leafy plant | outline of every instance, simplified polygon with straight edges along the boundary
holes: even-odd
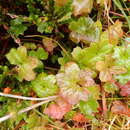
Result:
[[[27,1],[18,0],[14,2],[9,2],[9,0],[0,2],[0,33],[1,31],[0,44],[0,115],[1,129],[39,130],[50,129],[63,129],[68,130],[75,129],[94,129],[92,130],[103,129],[113,130],[122,129],[129,129],[129,122],[130,111],[129,107],[130,103],[129,99],[130,93],[130,39],[129,8],[130,4],[129,0],[115,0],[111,1],[107,0],[42,0],[25,0]]]

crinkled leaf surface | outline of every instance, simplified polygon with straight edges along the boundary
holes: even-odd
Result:
[[[129,54],[130,50],[130,45],[126,46],[128,47],[123,46],[119,46],[114,48],[114,51],[113,58],[117,59],[116,60],[116,64],[121,65],[127,68],[128,69],[130,69],[130,52]]]
[[[95,66],[96,62],[104,59],[104,55],[105,56],[110,53],[112,52],[112,47],[113,49],[112,45],[110,45],[108,41],[104,35],[103,33],[102,38],[100,42],[91,44],[91,46],[89,47],[85,47],[87,48],[82,49],[79,47],[74,48],[73,53],[72,51],[72,55],[76,62],[78,62],[81,66],[85,66],[91,68],[95,68]]]
[[[56,100],[56,103],[53,103],[48,106],[44,111],[44,113],[55,119],[59,119],[59,120],[63,118],[63,117],[67,112],[71,110],[71,105],[64,100],[65,99],[60,98]]]
[[[80,72],[81,72],[79,67],[76,63],[72,62],[67,62],[69,63],[65,64],[64,68],[65,69],[61,70],[65,72],[61,72],[56,75],[57,83],[60,88],[60,95],[64,98],[71,104],[75,104],[79,102],[81,100],[86,101],[88,96],[88,94],[87,90],[86,90],[77,83],[80,82],[81,77],[79,76]]]
[[[44,44],[45,50],[49,53],[53,53],[54,48],[57,47],[56,41],[55,43],[54,40],[50,38],[45,38],[42,40],[43,46]]]
[[[72,21],[69,26],[69,28],[72,32],[71,31],[70,36],[71,40],[77,43],[79,43],[81,41],[85,43],[90,42],[97,42],[99,39],[100,34],[100,30],[98,26],[97,27],[97,23],[96,25],[91,18],[87,17],[81,17],[76,21]]]
[[[42,21],[38,23],[37,26],[37,31],[41,33],[45,32],[46,33],[51,33],[53,29],[53,22],[48,22]]]
[[[54,75],[47,75],[44,73],[40,73],[42,74],[39,74],[35,80],[31,82],[32,86],[32,88],[39,97],[45,97],[53,95],[57,93],[58,91],[58,86],[56,84],[56,79]]]
[[[17,50],[13,48],[14,49],[9,50],[11,51],[6,55],[6,57],[9,61],[10,63],[18,66],[17,73],[18,71],[18,77],[19,75],[18,79],[21,81],[24,79],[28,81],[30,81],[34,79],[35,79],[35,72],[32,70],[37,67],[39,63],[38,59],[31,57],[27,56],[27,50],[24,46],[20,46],[22,47],[17,48]]]
[[[42,48],[38,48],[38,50],[36,51],[31,51],[30,50],[29,55],[37,58],[41,60],[46,60],[48,57],[48,53]]]
[[[95,99],[91,98],[90,98],[86,101],[80,101],[79,105],[80,111],[84,114],[89,118],[93,118],[93,112],[98,112],[97,107],[98,109],[99,105],[98,103]]]
[[[22,35],[24,32],[25,31],[27,30],[27,26],[23,24],[24,21],[22,17],[19,17],[11,21],[11,25],[9,29],[9,32],[17,37],[20,35]]]
[[[112,80],[113,75],[122,74],[122,73],[126,73],[128,71],[122,66],[115,66],[114,63],[114,59],[110,56],[112,55],[106,55],[104,61],[100,61],[96,62],[96,68],[100,73],[99,74],[99,78],[102,82],[106,82]]]
[[[8,59],[11,64],[18,65],[24,63],[22,62],[26,62],[27,58],[27,51],[25,47],[23,46],[22,46],[17,49],[17,50],[13,48],[13,50],[12,48],[8,54],[6,54],[6,58]]]

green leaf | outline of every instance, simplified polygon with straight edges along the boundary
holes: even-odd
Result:
[[[100,94],[100,90],[99,86],[89,86],[91,87],[87,87],[88,92],[89,90],[90,96],[94,99],[99,99]]]
[[[13,48],[14,49],[9,50],[11,51],[6,55],[6,57],[9,61],[10,63],[18,66],[17,70],[18,74],[18,79],[21,81],[24,79],[28,81],[35,79],[35,74],[33,70],[33,69],[37,67],[39,63],[38,59],[31,57],[27,56],[27,49],[23,46],[19,47],[18,46],[17,50]]]
[[[79,47],[74,48],[73,53],[72,51],[72,55],[74,59],[74,60],[80,64],[80,66],[85,66],[90,68],[94,68],[95,69],[96,62],[104,59],[105,55],[111,53],[112,51],[112,44],[111,46],[108,42],[104,41],[106,42],[103,41],[102,43],[102,41],[98,43],[94,43],[89,47],[82,49]]]
[[[126,84],[130,79],[130,71],[126,72],[128,73],[117,75],[115,75],[114,78],[120,82],[122,84]]]
[[[104,86],[103,86],[106,92],[114,94],[116,90],[117,92],[118,88],[118,87],[113,84],[108,82],[109,83],[105,83]]]
[[[42,74],[39,74],[35,80],[31,82],[32,86],[32,88],[36,93],[39,97],[45,97],[53,95],[57,93],[58,91],[58,86],[56,84],[56,79],[54,75],[47,75],[44,73],[40,73]]]
[[[126,46],[128,47],[123,46],[115,47],[114,50],[113,58],[117,59],[116,60],[116,64],[119,65],[126,67],[129,71],[130,67],[130,52],[129,54],[130,50],[130,45]]]
[[[62,51],[61,53],[63,57],[59,57],[58,59],[58,63],[62,66],[64,66],[67,62],[71,61],[71,57],[70,57],[67,55]]]
[[[40,117],[41,116],[39,116],[35,113],[33,113],[29,115],[29,119],[28,117],[26,121],[27,125],[27,129],[32,129],[37,126],[39,126],[43,123],[40,121],[42,121]]]
[[[41,60],[46,60],[48,57],[48,53],[42,48],[38,48],[38,50],[36,51],[31,51],[30,50],[29,55],[37,58]]]
[[[20,66],[19,65],[18,72],[19,80],[22,81],[24,79],[28,81],[34,80],[35,78],[35,73],[31,67],[30,64],[24,64]]]
[[[23,46],[24,46],[28,49],[29,49],[33,50],[37,48],[35,44],[36,43],[30,42],[25,42]]]
[[[38,58],[42,60],[46,60],[48,57],[48,53],[42,48],[38,48],[37,53]]]
[[[88,17],[80,17],[77,21],[73,21],[69,24],[69,28],[72,32],[70,33],[70,37],[72,41],[76,42],[77,40],[77,43],[81,41],[86,43],[87,42],[97,42],[99,39],[100,33],[100,29],[98,25],[99,24],[94,23],[92,19]]]
[[[93,114],[94,112],[98,112],[97,107],[98,109],[99,105],[98,102],[94,99],[93,98],[89,98],[86,102],[84,101],[80,101],[79,106],[80,109],[82,113],[86,115],[88,118],[92,119],[93,118]]]
[[[73,117],[76,113],[77,112],[72,110],[68,112],[64,115],[65,120],[69,120],[73,118]]]
[[[69,29],[78,33],[82,34],[86,34],[88,30],[92,28],[93,23],[94,23],[92,19],[88,17],[81,17],[76,21],[72,21],[69,25]]]
[[[37,30],[38,32],[43,33],[43,32],[47,33],[51,33],[53,29],[53,23],[51,22],[41,22],[37,24],[37,28],[38,26]]]
[[[11,25],[9,29],[9,33],[10,33],[17,37],[21,34],[22,35],[25,33],[23,32],[27,30],[27,26],[23,24],[24,21],[22,17],[19,17],[11,21]]]
[[[11,26],[9,30],[10,33],[15,35],[17,38],[19,35],[23,35],[25,33],[23,32],[27,30],[27,27],[25,25],[21,24],[19,25]]]
[[[15,65],[19,65],[27,61],[27,51],[25,47],[23,46],[19,47],[16,51],[16,49],[12,48],[8,54],[6,54],[6,58],[8,59],[10,63]]]
[[[67,62],[69,63],[65,64],[63,68],[61,68],[61,72],[60,72],[56,75],[57,83],[60,88],[60,92],[61,96],[71,104],[75,104],[79,102],[81,100],[86,101],[88,97],[88,93],[86,89],[85,91],[84,84],[80,86],[80,84],[85,76],[83,75],[82,74],[82,69],[81,71],[79,67],[76,63],[72,62]],[[82,86],[84,87],[81,87]]]

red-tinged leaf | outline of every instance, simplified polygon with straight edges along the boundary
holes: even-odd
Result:
[[[82,123],[83,122],[88,122],[88,120],[84,115],[80,113],[76,113],[73,118],[74,121]]]
[[[112,78],[112,76],[110,72],[108,71],[110,70],[104,70],[106,71],[101,71],[99,75],[99,77],[102,82],[106,82],[111,80]]]
[[[121,66],[112,66],[110,69],[111,74],[119,74],[126,73],[127,72],[126,68],[125,68]]]
[[[85,101],[89,98],[88,97],[89,92],[85,90],[84,90],[78,86],[75,86],[71,87],[64,87],[60,89],[60,93],[61,97],[62,97],[68,101],[69,103],[73,105],[78,103],[80,100]]]
[[[111,112],[112,112],[116,114],[122,114],[126,115],[130,117],[130,108],[128,108],[128,106],[120,101],[117,101],[113,102],[113,107],[112,105]]]
[[[60,91],[60,96],[67,100],[68,103],[73,104],[73,105],[78,103],[81,100],[86,101],[88,98],[89,92],[84,88],[86,84],[89,85],[91,80],[93,82],[91,83],[92,85],[94,81],[91,79],[90,81],[90,75],[86,74],[86,71],[85,74],[85,78],[83,72],[81,72],[86,70],[80,70],[79,66],[76,63],[72,62],[68,62],[62,69],[63,72],[61,74],[61,72],[56,75],[57,83],[58,87],[59,85]],[[89,80],[86,76],[86,75],[89,76]],[[83,79],[86,78],[88,79]]]
[[[124,85],[123,85],[119,88],[122,90],[120,92],[121,96],[130,96],[130,81],[129,81]]]
[[[44,38],[43,41],[42,41],[46,51],[47,51],[47,52],[52,54],[54,49],[57,45],[51,38]]]
[[[85,69],[87,70],[81,70],[79,74],[79,76],[80,80],[78,84],[79,84],[83,87],[95,86],[96,84],[93,78],[92,78],[94,74],[94,72],[88,69],[89,70]]]
[[[11,88],[9,87],[6,87],[6,89],[5,87],[3,91],[5,94],[9,94],[11,92]]]
[[[71,110],[71,105],[64,100],[65,99],[59,98],[61,99],[57,99],[56,102],[56,103],[51,104],[48,106],[49,107],[45,109],[44,112],[46,114],[52,118],[56,119],[60,119],[59,120],[63,118],[63,117],[67,112]]]
[[[114,24],[115,25],[110,26],[109,29],[109,40],[111,44],[116,44],[114,45],[118,44],[119,37],[120,39],[123,35],[122,25],[122,21],[121,23],[118,19]]]

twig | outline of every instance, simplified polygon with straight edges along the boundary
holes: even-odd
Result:
[[[52,99],[56,98],[58,96],[51,96],[44,98],[39,98],[27,97],[15,95],[10,94],[0,93],[0,96],[2,96],[14,98],[20,99],[27,100],[40,101]]]
[[[124,17],[124,15],[111,11],[109,11],[109,13],[117,16]]]
[[[38,107],[50,101],[54,100],[55,99],[51,99],[49,100],[43,101],[28,107],[21,110],[17,113],[19,115],[33,109]],[[7,120],[15,115],[14,113],[11,113],[7,115],[0,118],[0,122],[2,122],[6,120]]]

